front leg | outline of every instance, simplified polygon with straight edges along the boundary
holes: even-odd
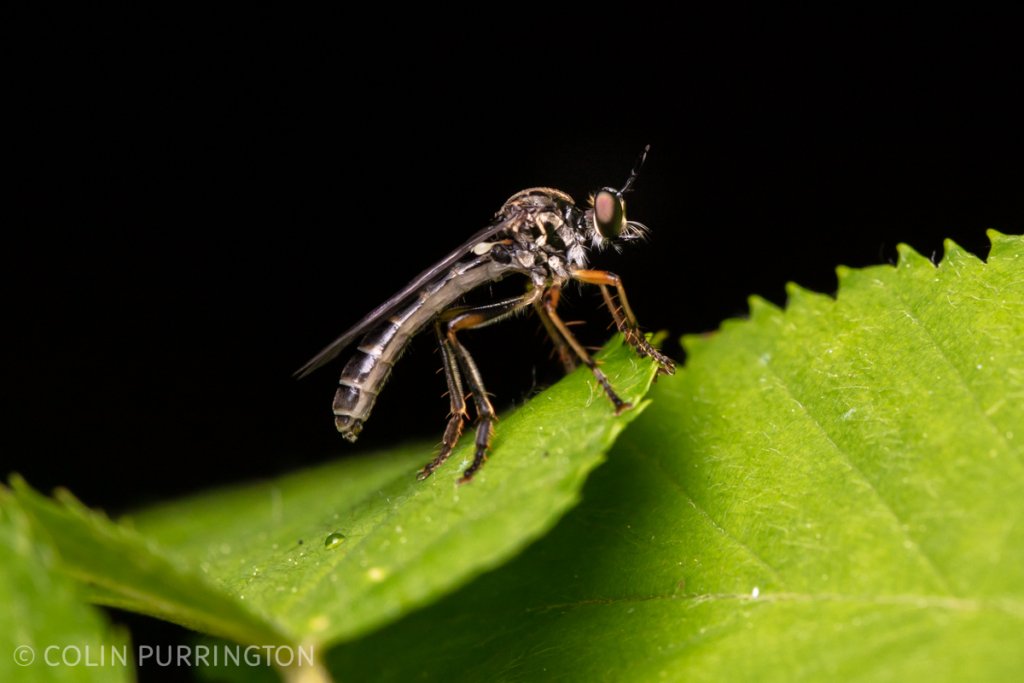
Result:
[[[651,357],[658,365],[660,374],[674,374],[675,366],[673,361],[652,346],[641,332],[636,318],[628,302],[620,276],[607,271],[581,269],[571,272],[572,278],[584,283],[598,285],[617,327],[627,341],[641,357]],[[616,289],[622,307],[616,304],[609,289],[613,285]]]
[[[591,371],[613,404],[617,415],[626,410],[633,408],[631,404],[621,399],[614,390],[604,373],[598,367],[596,362],[578,341],[558,314],[556,309],[560,293],[560,288],[557,284],[546,290],[541,300],[544,309],[554,327],[580,359]]]

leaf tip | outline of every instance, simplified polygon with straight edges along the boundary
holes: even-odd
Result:
[[[97,512],[87,506],[67,488],[63,486],[58,486],[53,491],[53,498],[65,507],[73,510],[77,510],[84,513]]]
[[[998,241],[1001,241],[1010,236],[1000,231],[993,228],[986,229],[986,234],[990,241],[990,243],[994,243]]]
[[[943,256],[943,262],[951,262],[955,263],[967,260],[978,260],[975,256],[967,251],[950,238],[946,238],[943,242],[944,255]]]
[[[1002,233],[994,229],[990,229],[985,232],[990,240],[991,248],[988,260],[1013,259],[1021,258],[1024,253],[1024,236],[1020,235],[1011,235]]]
[[[748,297],[747,301],[751,318],[756,319],[781,313],[781,309],[767,299],[755,294]]]
[[[689,355],[699,351],[707,346],[711,338],[718,333],[713,331],[709,332],[683,335],[680,340],[680,343],[686,353]]]
[[[896,247],[898,256],[897,268],[910,268],[919,267],[926,264],[934,268],[934,263],[922,255],[909,244],[900,242]]]
[[[8,484],[13,492],[20,493],[31,489],[30,485],[26,481],[23,476],[16,472],[12,472],[8,478]]]
[[[650,344],[659,350],[669,336],[669,331],[665,329],[662,329],[648,335],[648,340]],[[624,338],[622,343],[625,343]]]
[[[785,287],[787,295],[787,309],[802,307],[815,307],[827,304],[832,302],[832,297],[806,288],[794,282],[788,282]]]

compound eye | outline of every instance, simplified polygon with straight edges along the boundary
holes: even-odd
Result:
[[[625,223],[625,209],[624,200],[620,192],[611,188],[604,188],[594,196],[594,222],[599,233],[606,239],[614,239],[621,233]]]

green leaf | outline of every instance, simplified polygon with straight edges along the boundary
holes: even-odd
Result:
[[[837,300],[792,287],[786,312],[753,298],[750,320],[729,322],[713,337],[687,339],[690,356],[686,369],[656,385],[651,408],[620,437],[606,465],[589,478],[582,502],[551,533],[509,564],[411,617],[333,652],[327,664],[340,680],[610,680],[907,681],[1016,680],[1024,668],[1024,263],[1024,239],[991,233],[993,247],[987,265],[950,243],[938,268],[903,246],[898,266],[841,271]]]
[[[54,572],[52,550],[32,536],[25,514],[13,503],[9,491],[0,486],[0,681],[23,681],[83,683],[112,683],[132,680],[132,654],[126,639],[119,633],[114,633],[99,612],[82,601],[75,585],[65,577]]]
[[[90,596],[95,602],[160,617],[194,629],[249,643],[276,644],[289,642],[284,634],[221,590],[188,562],[123,526],[114,523],[101,513],[88,509],[65,491],[58,491],[58,503],[34,491],[20,478],[14,477],[12,483],[19,504],[53,542],[58,551],[63,571],[90,587]]]
[[[69,572],[93,587],[96,601],[150,614],[239,642],[329,644],[358,636],[441,596],[478,574],[501,563],[548,530],[577,500],[586,475],[603,460],[616,435],[645,408],[643,404],[617,417],[585,367],[538,396],[499,423],[490,460],[468,486],[455,483],[472,449],[471,437],[431,479],[418,483],[414,473],[431,457],[431,446],[408,446],[386,454],[347,458],[337,463],[269,482],[207,494],[140,513],[127,525],[113,523],[65,495],[62,506],[15,482],[21,503],[54,540]],[[655,368],[616,341],[603,356],[605,371],[625,399],[638,403],[651,382]],[[335,532],[345,538],[331,548],[324,543]]]

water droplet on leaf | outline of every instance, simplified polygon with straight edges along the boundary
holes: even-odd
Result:
[[[324,544],[327,549],[334,548],[340,545],[345,541],[346,537],[339,532],[333,532],[327,536]]]

